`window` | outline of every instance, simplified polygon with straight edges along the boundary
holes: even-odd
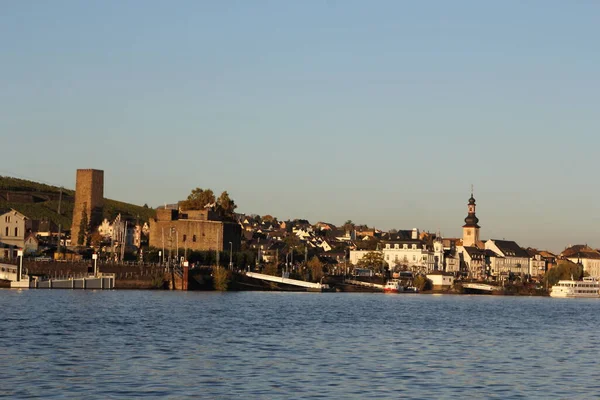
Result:
[[[196,242],[196,235],[193,235],[192,241],[195,242]]]
[[[413,251],[414,250],[417,248],[416,244],[413,244],[412,247]]]
[[[8,236],[9,234],[9,229],[7,226],[5,229],[5,236]]]
[[[399,247],[398,243],[397,245],[396,243],[394,246],[395,249],[398,249]]]
[[[390,245],[388,244],[386,244],[386,249],[389,249],[390,247]]]
[[[14,232],[14,236],[17,237],[18,237],[18,227],[15,227]]]
[[[183,242],[186,242],[187,236],[185,233],[183,236],[183,240],[182,238]]]

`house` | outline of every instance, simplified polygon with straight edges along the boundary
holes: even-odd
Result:
[[[436,290],[442,290],[451,288],[454,284],[454,276],[452,273],[448,273],[440,271],[433,271],[425,276],[432,281],[433,289]]]
[[[386,240],[382,240],[382,248],[384,259],[388,264],[390,268],[404,266],[416,272],[428,272],[440,269],[443,264],[443,249],[441,241],[436,245],[434,244],[433,248],[424,241],[419,238],[419,233],[416,228],[411,231],[399,231],[395,234],[387,234]],[[407,238],[407,232],[410,232],[410,239]]]
[[[522,275],[529,274],[529,254],[514,241],[500,240],[493,239],[485,241],[485,249],[493,251],[497,256],[490,258],[490,274],[495,277],[507,277],[510,273]]]
[[[21,213],[13,209],[1,215],[0,216],[0,242],[8,246],[14,246],[20,248],[24,248],[26,237],[31,228],[31,220]]]
[[[459,256],[459,270],[463,275],[473,279],[484,279],[487,275],[487,265],[488,255],[485,250],[474,246],[457,246],[457,252]]]
[[[576,245],[569,247],[562,252],[561,251],[560,257],[583,266],[583,270],[591,277],[598,278],[600,279],[600,252],[586,245]]]
[[[545,274],[547,266],[545,258],[542,255],[537,249],[527,248],[526,250],[529,255],[529,276],[540,278]]]
[[[34,233],[29,233],[26,237],[24,241],[24,244],[23,248],[24,252],[25,255],[29,255],[33,254],[37,252],[39,248],[39,241]]]

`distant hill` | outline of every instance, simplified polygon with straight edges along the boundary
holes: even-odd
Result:
[[[10,177],[0,177],[0,211],[3,212],[14,209],[34,220],[47,219],[57,224],[61,223],[64,229],[70,229],[73,211],[75,191],[62,188],[61,214],[58,214],[58,208],[61,188],[36,182]],[[145,222],[155,215],[155,210],[144,206],[140,206],[109,199],[104,199],[104,217],[113,220],[119,213],[123,216],[133,218]]]

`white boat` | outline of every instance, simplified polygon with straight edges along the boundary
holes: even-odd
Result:
[[[396,279],[389,279],[383,288],[384,293],[399,293],[404,291],[404,287],[401,284],[400,280]]]
[[[591,278],[585,278],[581,281],[571,280],[561,280],[551,288],[550,296],[557,298],[600,298],[600,283],[597,279]]]

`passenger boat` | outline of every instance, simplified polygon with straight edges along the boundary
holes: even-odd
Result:
[[[585,278],[581,281],[571,280],[561,280],[551,288],[550,296],[557,298],[600,298],[600,282],[593,278]]]
[[[383,288],[384,293],[399,293],[404,291],[404,289],[402,285],[401,284],[400,280],[396,279],[389,279]]]

